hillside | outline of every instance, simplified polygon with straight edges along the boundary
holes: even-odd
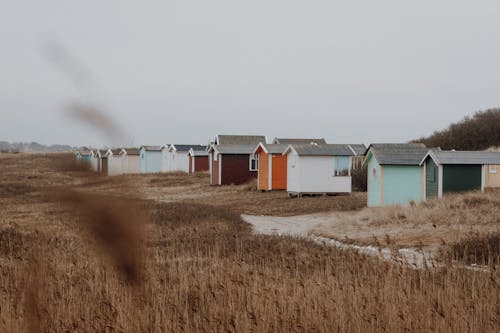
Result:
[[[434,132],[431,136],[420,138],[411,142],[420,142],[429,147],[441,147],[442,149],[471,150],[484,150],[492,147],[496,147],[500,146],[500,109],[491,109],[489,110],[476,112],[472,117],[466,117],[459,122],[451,124],[447,129]]]

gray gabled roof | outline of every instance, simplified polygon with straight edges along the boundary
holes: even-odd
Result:
[[[309,144],[313,143],[320,144],[326,144],[326,142],[324,138],[274,138],[273,142],[271,143],[276,144],[282,144],[286,145],[293,144]]]
[[[113,149],[108,149],[106,153],[106,157],[107,155],[108,157],[112,155],[114,156],[118,156],[120,153],[122,149],[123,148],[111,148]]]
[[[285,144],[267,144],[261,143],[254,149],[254,153],[256,153],[259,148],[259,147],[263,147],[264,151],[268,154],[282,154],[287,149],[289,145]]]
[[[190,149],[188,153],[189,155],[194,156],[208,156],[208,151],[206,150],[198,150]]]
[[[212,145],[209,149],[208,151],[214,150],[219,153],[222,154],[252,154],[255,148],[255,145],[248,145],[250,144],[244,145],[230,144],[227,144],[223,145]]]
[[[245,135],[217,135],[216,142],[217,145],[233,144],[242,145],[252,145],[255,147],[258,143],[262,142],[266,143],[266,139],[265,136]]]
[[[98,149],[97,152],[97,156],[100,158],[107,158],[107,151],[109,150],[105,149]]]
[[[500,165],[500,152],[482,151],[454,151],[430,150],[424,157],[421,162],[422,165],[429,155],[438,165],[449,164],[479,165]]]
[[[75,152],[75,154],[83,156],[87,156],[91,154],[91,151],[87,150],[79,150]]]
[[[365,155],[365,154],[367,151],[367,147],[363,144],[349,144],[349,145],[356,155],[356,156]]]
[[[371,152],[379,165],[420,165],[420,163],[429,150],[424,144],[370,144],[369,151],[367,154],[367,159]]]
[[[140,147],[142,148],[140,149],[144,148],[145,151],[160,151],[162,150],[162,146],[150,146],[144,145]]]
[[[300,156],[354,156],[354,154],[347,144],[325,144],[321,145],[309,144],[302,144],[300,145],[289,145],[285,152],[282,154],[286,154],[292,149]]]
[[[177,150],[175,151],[184,152],[188,152],[192,149],[196,151],[203,151],[207,150],[207,146],[205,145],[195,145],[177,144],[174,144],[170,145],[170,148],[174,148]]]
[[[123,152],[126,153],[128,155],[140,155],[140,149],[138,148],[123,148],[122,150],[122,154]]]
[[[403,149],[407,150],[409,149],[426,148],[426,146],[422,143],[373,143],[367,148],[384,149],[398,150]]]

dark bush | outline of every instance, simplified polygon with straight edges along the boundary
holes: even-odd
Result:
[[[465,117],[462,121],[452,124],[446,129],[434,132],[432,135],[413,141],[423,143],[428,147],[440,147],[446,150],[454,149],[459,150],[484,150],[492,147],[496,147],[500,146],[500,109],[489,109],[491,110],[477,112],[471,117]]]
[[[357,169],[352,170],[351,174],[352,178],[352,184],[353,190],[361,192],[366,192],[367,190],[367,168],[365,165],[364,167]]]

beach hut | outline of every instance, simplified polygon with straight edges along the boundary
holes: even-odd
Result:
[[[452,151],[430,150],[421,161],[425,174],[425,199],[438,197],[441,198],[443,194],[450,193],[478,190],[484,191],[487,180],[491,181],[491,175],[495,175],[495,173],[490,173],[490,165],[500,165],[500,152],[468,151]]]
[[[371,144],[365,158],[363,164],[367,166],[368,202],[368,207],[391,205],[406,205],[412,202],[419,202],[424,199],[424,172],[420,164],[427,153],[429,149],[422,144]]]
[[[167,172],[170,171],[171,167],[170,166],[170,154],[169,152],[170,144],[165,144],[161,146],[162,156],[162,170],[163,172]]]
[[[217,135],[215,140],[208,150],[209,160],[210,184],[215,185],[241,184],[253,179],[257,178],[258,162],[258,155],[254,154],[255,147],[261,142],[266,143],[265,136],[229,135]]]
[[[261,143],[254,149],[254,154],[258,155],[259,164],[257,188],[262,191],[277,190],[286,190],[287,174],[287,156],[282,154],[290,144],[326,144],[325,140],[321,138],[275,138],[272,144]]]
[[[126,174],[136,174],[141,172],[140,163],[140,148],[123,148],[120,153],[122,166],[122,172]]]
[[[87,150],[80,150],[75,153],[76,162],[77,166],[86,169],[90,169],[90,165],[92,154],[91,156],[91,151]]]
[[[93,149],[90,152],[90,170],[94,172],[98,172],[99,170],[99,159],[97,154],[97,150]]]
[[[353,170],[357,170],[362,168],[365,155],[367,151],[367,147],[363,144],[349,144],[349,146],[355,155],[352,159],[352,163],[351,168]]]
[[[162,172],[163,167],[162,154],[162,146],[146,146],[144,145],[140,147],[140,165],[141,173],[155,173]]]
[[[287,158],[287,191],[290,195],[317,194],[324,194],[347,193],[351,193],[351,157],[355,155],[347,144],[306,144],[298,145],[294,144],[288,146],[283,153]]]
[[[189,173],[190,169],[190,161],[188,153],[192,149],[195,151],[207,151],[207,145],[195,145],[175,144],[171,144],[168,150],[168,157],[167,159],[168,163],[168,167],[167,171],[173,171],[171,172],[179,171]]]
[[[254,149],[253,154],[258,155],[259,166],[257,180],[257,188],[262,191],[279,190],[286,190],[287,186],[287,156],[282,154],[288,148],[288,144],[270,144],[261,143]]]
[[[189,174],[193,174],[199,172],[205,172],[209,170],[208,152],[207,149],[203,150],[195,150],[191,148],[188,153],[189,165]]]
[[[500,163],[496,164],[489,164],[484,166],[485,182],[485,187],[488,188],[500,188]],[[500,148],[491,148],[488,151],[500,153]]]
[[[107,175],[108,173],[108,164],[107,149],[99,149],[97,150],[98,164],[98,172],[104,175]]]
[[[122,148],[116,148],[114,149],[108,149],[107,153],[106,153],[108,164],[108,171],[107,175],[112,176],[119,175],[123,173],[122,166],[122,157],[120,154],[122,150]]]

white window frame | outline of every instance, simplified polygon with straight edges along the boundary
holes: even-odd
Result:
[[[488,168],[489,173],[492,174],[496,174],[497,172],[497,165],[489,165]]]
[[[259,167],[259,155],[257,154],[250,154],[249,157],[249,170],[252,171],[258,171]],[[252,161],[256,161],[256,168],[252,168]]]

